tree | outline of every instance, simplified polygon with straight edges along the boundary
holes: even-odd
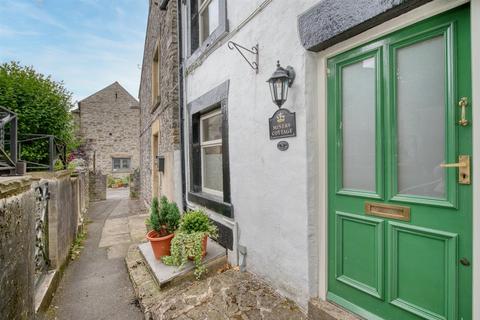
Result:
[[[20,137],[29,134],[43,134],[54,135],[67,145],[67,151],[71,151],[78,146],[74,133],[73,123],[70,111],[72,104],[71,100],[72,94],[64,87],[63,82],[56,82],[51,78],[35,71],[33,67],[23,66],[16,62],[0,64],[0,105],[17,113],[18,117],[18,133]],[[47,142],[37,142],[22,148],[22,159],[37,161],[45,160],[48,155],[48,148],[45,148]]]

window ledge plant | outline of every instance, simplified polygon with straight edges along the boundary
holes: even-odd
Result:
[[[207,271],[203,263],[203,258],[206,254],[206,250],[208,237],[215,239],[218,235],[218,229],[211,221],[206,213],[201,210],[187,211],[181,218],[179,227],[175,234],[175,236],[171,243],[171,255],[162,258],[162,260],[166,265],[173,266],[177,266],[181,268],[186,264],[189,259],[194,261],[194,275],[198,280]]]
[[[158,198],[154,197],[151,204],[150,217],[145,221],[150,230],[147,234],[147,239],[150,241],[155,257],[159,259],[164,256],[170,256],[170,249],[172,238],[174,238],[174,233],[179,224],[180,218],[180,213],[177,205],[173,202],[169,202],[166,197],[162,197],[159,204]]]

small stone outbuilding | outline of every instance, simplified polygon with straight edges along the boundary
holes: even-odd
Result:
[[[139,166],[139,102],[123,88],[118,82],[114,83],[84,99],[79,102],[76,114],[79,124],[79,134],[84,146],[85,155],[91,169],[117,177],[122,177],[127,175]]]

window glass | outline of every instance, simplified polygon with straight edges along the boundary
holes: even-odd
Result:
[[[120,159],[113,159],[113,168],[116,169],[120,169],[121,164],[120,163]]]
[[[211,0],[207,7],[202,10],[201,14],[202,28],[203,32],[202,37],[202,42],[218,27],[219,23],[219,11],[218,0]]]
[[[113,158],[113,170],[130,169],[131,159],[129,158]]]
[[[217,140],[222,138],[221,125],[222,117],[221,113],[220,113],[213,116],[206,118],[202,120],[202,142],[208,141]]]
[[[370,191],[374,192],[376,188],[375,181],[375,160],[376,156],[375,151],[375,109],[376,103],[375,94],[375,58],[370,58],[344,67],[342,71],[342,122],[343,144],[343,188]]]
[[[445,68],[445,48],[443,36],[420,42],[397,50],[397,64],[396,68],[397,94],[398,158],[398,193],[441,198],[445,198],[445,170],[439,166],[445,159],[445,85],[446,81]]]
[[[203,183],[204,187],[212,190],[221,192],[223,191],[222,152],[222,145],[217,146],[207,147],[203,148]]]

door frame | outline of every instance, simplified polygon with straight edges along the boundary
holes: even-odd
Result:
[[[319,164],[318,168],[320,180],[318,187],[319,210],[318,223],[318,297],[325,301],[328,289],[328,187],[327,170],[328,161],[327,142],[328,138],[327,129],[327,60],[336,55],[415,23],[470,2],[466,0],[435,0],[420,7],[368,30],[356,36],[335,45],[319,53],[317,57],[318,92],[317,96],[318,112],[318,140]],[[480,70],[480,38],[472,35],[480,35],[480,0],[474,0],[470,3],[471,21],[472,75],[472,105],[480,106],[480,92],[476,92],[473,88],[480,88],[480,71],[474,73],[473,70]],[[472,301],[480,300],[480,199],[473,197],[473,271],[473,294]],[[472,112],[473,140],[473,159],[480,159],[480,113]],[[480,180],[480,171],[474,168],[472,178],[473,194],[480,194],[480,183],[475,183]],[[473,319],[480,319],[480,306],[473,304]]]

